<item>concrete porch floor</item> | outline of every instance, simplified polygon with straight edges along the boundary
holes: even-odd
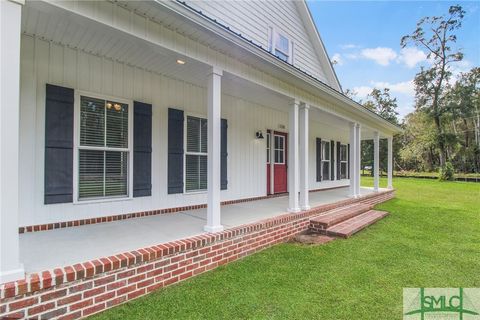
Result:
[[[206,221],[206,209],[194,210],[104,223],[29,233],[20,234],[20,256],[27,273],[42,271],[121,253],[201,234]],[[222,206],[222,224],[226,229],[284,214],[288,205],[288,196],[278,197],[241,203]],[[312,208],[318,206],[343,200],[348,198],[349,187],[340,188],[310,193],[310,204]],[[372,188],[361,188],[361,194],[365,195],[373,192]]]

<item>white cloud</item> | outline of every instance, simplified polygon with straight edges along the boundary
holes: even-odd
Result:
[[[410,112],[414,111],[414,99],[415,93],[413,80],[395,83],[385,82],[380,82],[370,81],[370,86],[362,86],[354,87],[353,91],[357,93],[357,98],[365,101],[368,95],[375,88],[382,90],[385,88],[390,88],[391,96],[397,98],[398,110],[400,118],[402,118]]]
[[[409,68],[413,68],[419,63],[427,60],[427,56],[423,51],[418,49],[414,47],[408,47],[402,49],[398,58],[398,62],[403,63]]]
[[[468,60],[460,60],[462,61],[454,62],[451,64],[450,64],[449,68],[452,73],[453,77],[457,77],[462,73],[469,72],[472,67],[472,63]]]
[[[414,85],[413,80],[409,80],[409,81],[400,82],[396,83],[382,82],[372,82],[373,86],[380,89],[386,88],[390,88],[390,92],[400,94],[406,95],[412,97],[415,95]]]
[[[354,87],[353,90],[358,98],[364,100],[371,92],[373,88],[374,87],[366,86],[357,86],[359,87]]]
[[[343,59],[342,57],[339,53],[336,53],[332,56],[331,61],[332,63],[340,66],[343,65],[344,61],[343,63]]]
[[[347,53],[342,56],[346,57],[348,59],[354,60],[359,58],[357,54],[351,53]]]
[[[361,52],[362,56],[366,58],[374,61],[379,64],[383,66],[387,66],[391,63],[389,62],[393,60],[397,57],[397,54],[393,49],[385,47],[378,47],[376,48],[371,48],[363,49]]]

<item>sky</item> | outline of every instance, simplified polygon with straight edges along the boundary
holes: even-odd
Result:
[[[411,34],[415,30],[417,21],[425,16],[440,15],[447,14],[450,6],[460,4],[466,12],[461,29],[457,30],[457,42],[455,47],[464,53],[464,60],[453,66],[454,73],[465,72],[476,66],[480,66],[480,1],[462,1],[458,2],[442,1],[427,1],[420,2],[408,1],[322,1],[307,1],[313,17],[331,60],[336,60],[334,67],[343,89],[353,89],[357,94],[357,99],[365,99],[374,87],[381,89],[389,87],[392,96],[397,97],[399,115],[403,117],[414,110],[414,91],[413,80],[422,65],[428,67],[429,63],[424,49],[412,46],[402,49],[399,42],[403,35]]]

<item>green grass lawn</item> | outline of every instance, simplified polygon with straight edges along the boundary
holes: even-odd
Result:
[[[397,192],[396,198],[377,207],[391,213],[388,217],[347,240],[337,240],[322,246],[311,246],[289,243],[279,245],[215,270],[97,315],[95,319],[269,319],[310,319],[402,319],[402,287],[480,287],[480,183],[440,182],[434,180],[397,178],[393,181]],[[373,185],[372,179],[363,177],[363,185]]]

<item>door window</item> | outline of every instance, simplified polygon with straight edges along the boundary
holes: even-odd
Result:
[[[280,135],[274,135],[274,150],[275,164],[284,164],[285,162],[285,137]]]

